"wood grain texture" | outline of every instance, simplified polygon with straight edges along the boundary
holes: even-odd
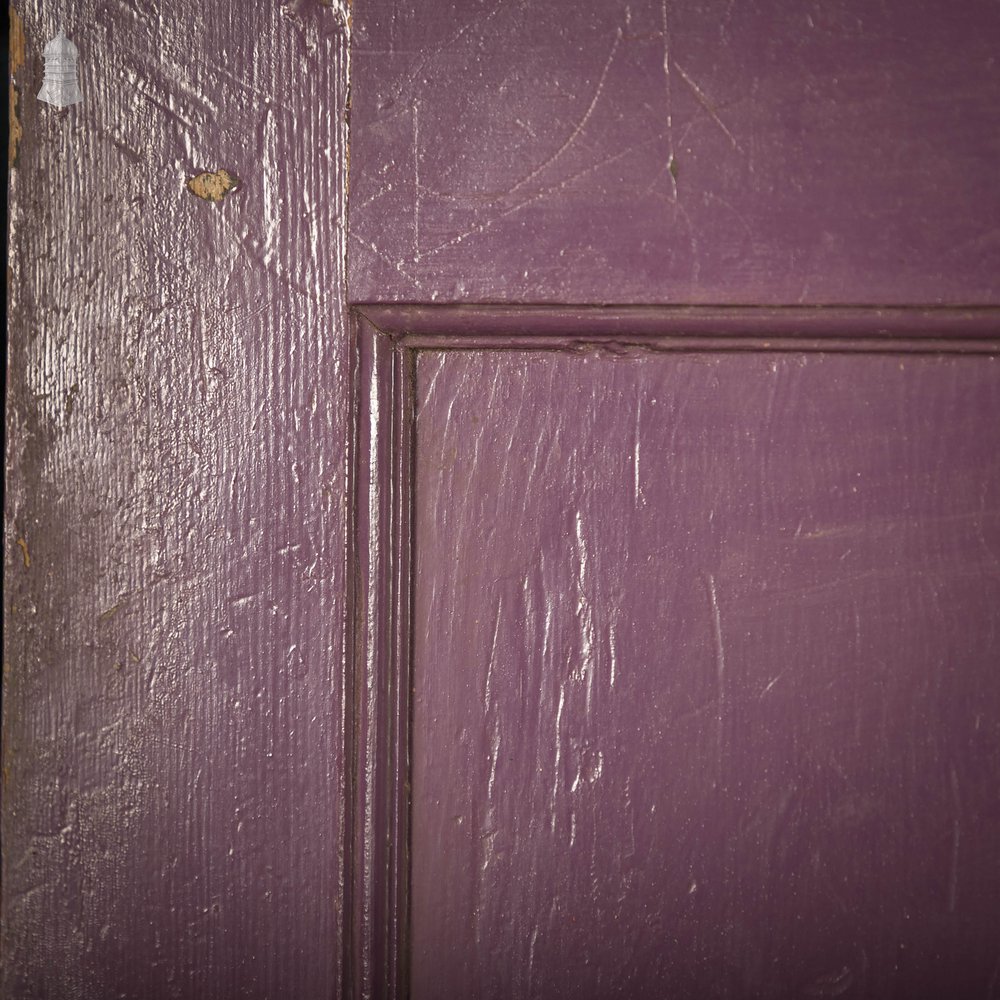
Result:
[[[348,348],[344,312],[347,19],[342,4],[305,0],[274,4],[84,2],[62,7],[42,1],[18,3],[28,54],[15,79],[23,135],[11,180],[10,338],[5,579],[3,893],[5,997],[333,997],[341,969],[343,826],[343,675],[347,509]],[[61,24],[79,48],[83,103],[62,113],[38,103],[42,47]],[[218,205],[188,191],[188,179],[222,169],[239,180]]]
[[[596,347],[585,353],[420,350],[417,360],[412,856],[413,997],[770,997],[987,997],[998,981],[1000,715],[1000,360],[980,357],[759,354],[618,355]]]
[[[358,0],[356,6],[352,128],[351,294],[354,301],[560,303],[972,304],[1000,302],[1000,197],[994,171],[1000,155],[1000,78],[995,69],[1000,10],[991,0],[963,2],[960,17],[949,0],[833,0],[821,3],[625,0],[580,4],[555,0],[526,4],[479,0]]]

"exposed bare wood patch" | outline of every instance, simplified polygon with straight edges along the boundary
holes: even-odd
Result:
[[[26,48],[23,23],[15,8],[9,7],[9,62],[10,70],[9,93],[9,136],[8,159],[9,169],[16,165],[18,146],[23,133],[18,114],[19,91],[14,82],[19,69],[24,65]]]
[[[203,200],[221,203],[227,193],[238,186],[238,178],[222,168],[214,172],[203,172],[188,180],[187,187],[192,193]]]
[[[9,11],[9,49],[10,71],[12,78],[25,63],[26,45],[22,19],[12,5]]]

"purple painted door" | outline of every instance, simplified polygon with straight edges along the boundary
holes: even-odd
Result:
[[[997,361],[1000,332],[1000,7],[992,0],[776,0],[600,0],[277,0],[273,3],[14,0],[11,19],[10,264],[3,731],[2,991],[11,998],[746,996],[1000,996],[998,562]],[[78,47],[82,103],[60,110],[39,102],[45,44],[61,26]]]
[[[349,289],[357,310],[358,506],[352,901],[357,995],[436,997],[993,997],[1000,989],[1000,451],[998,123],[1000,8],[977,0],[957,19],[946,2],[795,4],[616,2],[588,6],[366,1],[355,8]]]

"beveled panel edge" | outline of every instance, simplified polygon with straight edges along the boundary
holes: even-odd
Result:
[[[414,359],[416,350],[523,350],[584,352],[603,350],[616,354],[664,351],[807,351],[849,353],[945,353],[1000,354],[1000,309],[837,309],[583,307],[403,306],[375,304],[351,307],[352,413],[350,464],[351,532],[349,614],[351,656],[347,750],[352,782],[348,813],[349,844],[344,857],[349,932],[345,939],[345,998],[403,998],[408,995],[409,811],[411,684],[412,532],[414,437]]]
[[[351,311],[351,401],[349,582],[348,618],[350,657],[346,750],[351,780],[346,812],[348,831],[344,875],[348,932],[345,936],[343,996],[356,1000],[391,1000],[407,996],[408,832],[409,718],[410,714],[411,496],[413,449],[413,353],[381,333],[357,311]]]
[[[481,341],[481,346],[498,347],[509,341],[527,342],[551,349],[564,349],[585,340],[609,340],[622,343],[644,343],[715,339],[720,349],[774,349],[776,341],[798,340],[803,345],[822,341],[814,349],[854,349],[868,343],[871,349],[887,344],[902,350],[906,342],[940,341],[950,351],[966,349],[982,351],[981,341],[991,341],[990,352],[1000,343],[1000,307],[941,308],[860,306],[850,307],[578,306],[520,306],[481,304],[441,305],[368,303],[351,307],[380,331],[394,339],[405,339],[409,346],[425,346],[423,338],[434,338],[436,348],[448,339],[463,347],[470,338]]]

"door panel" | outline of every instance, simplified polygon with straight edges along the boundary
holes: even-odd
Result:
[[[957,19],[946,0],[910,4],[839,0],[821,5],[613,0],[599,4],[507,4],[484,0],[363,0],[352,15],[350,296],[361,316],[356,368],[355,654],[348,959],[359,995],[433,997],[900,997],[986,995],[999,989],[1000,868],[992,846],[1000,841],[1000,609],[1000,391],[995,360],[998,311],[996,4],[974,0]]]
[[[951,354],[675,353],[594,347],[574,351],[417,351],[415,401],[410,962],[413,997],[719,997],[984,995],[996,984],[1000,891],[1000,670],[1000,419],[1000,370],[992,357]]]

